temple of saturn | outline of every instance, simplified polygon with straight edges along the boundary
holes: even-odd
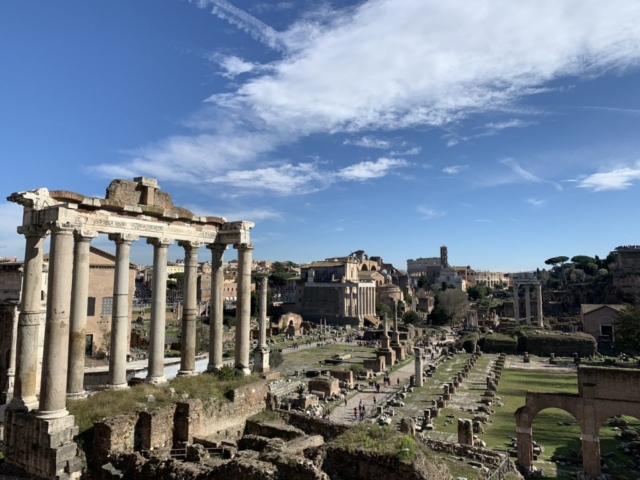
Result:
[[[77,432],[73,418],[66,409],[66,398],[83,398],[84,352],[90,241],[102,233],[115,243],[116,257],[111,326],[111,345],[107,389],[127,389],[126,361],[130,323],[129,298],[130,245],[143,237],[153,248],[153,280],[149,353],[148,383],[164,384],[164,347],[166,300],[166,271],[168,247],[176,241],[185,251],[184,299],[180,375],[195,375],[197,253],[205,245],[212,253],[211,330],[208,371],[215,371],[223,367],[223,254],[230,243],[238,252],[238,285],[236,322],[235,368],[245,374],[250,373],[250,308],[252,245],[249,240],[250,222],[227,222],[224,218],[196,216],[184,208],[176,207],[167,193],[161,192],[155,179],[140,177],[133,181],[115,180],[108,186],[105,198],[94,198],[67,191],[49,191],[45,188],[12,194],[7,199],[24,207],[23,223],[17,230],[26,237],[22,294],[18,322],[15,387],[13,397],[5,412],[4,455],[7,463],[23,468],[30,474],[45,478],[79,478],[81,467],[73,437]],[[47,235],[51,236],[49,261],[44,349],[39,396],[36,390],[38,333],[40,316],[44,242]]]
[[[540,281],[531,274],[518,274],[513,276],[514,310],[515,325],[520,325],[520,294],[519,296],[520,286],[524,285],[525,289],[525,319],[527,325],[531,325],[531,301],[530,292],[531,286],[536,286],[537,312],[537,326],[543,326],[543,322],[542,287]]]

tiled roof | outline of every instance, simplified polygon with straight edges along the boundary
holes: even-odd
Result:
[[[624,305],[618,304],[581,304],[581,313],[584,314],[592,312],[599,309],[603,307],[608,307],[612,309],[617,311],[621,311],[624,307]]]

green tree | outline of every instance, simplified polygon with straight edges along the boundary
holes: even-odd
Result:
[[[429,283],[427,277],[424,275],[423,275],[417,280],[417,284],[418,288],[423,288],[427,286],[428,286]]]
[[[391,308],[387,305],[381,302],[376,302],[376,317],[381,318],[383,314],[387,314],[388,317],[392,317],[392,313]]]
[[[416,324],[419,320],[419,315],[414,311],[407,311],[403,316],[403,322],[406,324]]]
[[[619,350],[630,353],[634,353],[640,351],[640,305],[631,305],[627,304],[623,310],[619,312],[617,318],[614,322],[615,334],[615,345]]]
[[[555,270],[559,270],[561,278],[563,279],[563,283],[567,284],[566,277],[564,273],[564,265],[569,259],[569,257],[563,256],[558,256],[556,257],[552,257],[544,261],[544,264],[554,266]]]
[[[484,298],[487,294],[487,288],[486,286],[482,284],[478,284],[471,287],[467,288],[467,295],[474,300],[479,300]]]

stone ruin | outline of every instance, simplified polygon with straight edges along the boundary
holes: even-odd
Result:
[[[176,241],[185,251],[185,276],[180,375],[195,375],[197,253],[205,245],[212,253],[211,329],[209,369],[215,371],[222,367],[223,274],[222,258],[227,245],[232,244],[238,251],[239,272],[235,359],[235,368],[244,374],[250,373],[250,314],[252,246],[249,241],[250,222],[227,222],[224,218],[196,216],[188,210],[174,205],[169,194],[160,191],[156,180],[139,176],[132,181],[115,180],[108,186],[105,198],[95,198],[64,190],[50,191],[45,188],[11,194],[7,200],[23,206],[23,223],[17,230],[26,237],[22,294],[15,342],[16,366],[13,397],[6,408],[4,451],[6,463],[43,478],[78,478],[81,468],[73,438],[77,431],[73,418],[66,409],[66,398],[83,398],[85,339],[84,333],[87,317],[90,242],[100,234],[107,234],[116,246],[114,296],[107,389],[127,389],[126,367],[130,319],[128,274],[131,244],[144,237],[154,250],[151,329],[147,383],[164,384],[164,349],[166,294],[165,283],[168,247]],[[44,243],[47,235],[51,236],[46,302],[46,318],[40,392],[36,391],[38,334],[40,317]]]
[[[628,415],[640,419],[640,371],[635,369],[591,367],[581,365],[578,369],[578,394],[534,392],[526,392],[526,404],[515,411],[516,427],[517,464],[527,473],[533,473],[534,448],[532,424],[535,417],[539,412],[547,408],[558,408],[570,413],[580,425],[584,476],[599,477],[602,473],[600,449],[599,430],[607,419],[620,415]]]

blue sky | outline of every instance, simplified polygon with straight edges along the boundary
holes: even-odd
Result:
[[[0,189],[4,194],[46,186],[100,197],[111,178],[155,177],[177,203],[199,213],[253,221],[254,258],[303,262],[364,250],[406,269],[406,258],[437,255],[441,244],[448,245],[451,264],[514,272],[539,267],[552,255],[605,255],[618,245],[640,243],[640,222],[636,221],[640,178],[640,3],[636,0],[447,0],[386,0],[351,2],[285,1],[63,1],[4,2],[0,8],[0,156],[3,172]],[[23,241],[14,231],[20,220],[20,208],[0,202],[0,255],[23,257]],[[140,243],[132,252],[134,262],[151,263],[151,248]],[[110,248],[109,241],[100,237],[95,245]],[[172,246],[171,257],[180,257],[179,249]]]

